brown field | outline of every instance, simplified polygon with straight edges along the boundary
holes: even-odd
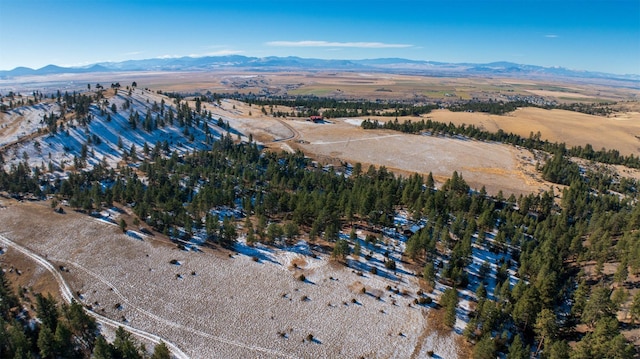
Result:
[[[535,169],[535,156],[529,151],[506,145],[459,139],[415,135],[383,130],[364,130],[358,126],[358,121],[332,118],[331,123],[316,124],[300,119],[278,119],[262,115],[257,107],[251,108],[236,101],[223,101],[222,106],[212,109],[215,118],[219,116],[230,122],[231,126],[238,129],[247,136],[250,134],[270,147],[287,151],[299,149],[309,156],[322,162],[338,165],[345,162],[353,164],[360,161],[366,170],[367,165],[384,166],[397,173],[405,175],[416,172],[426,175],[431,171],[437,182],[442,183],[455,171],[459,171],[472,187],[479,189],[484,185],[489,193],[497,194],[501,189],[505,195],[534,193],[551,188],[550,184],[543,182]],[[253,116],[247,116],[251,110]]]
[[[463,124],[472,124],[487,131],[494,132],[500,129],[526,137],[531,133],[541,132],[542,138],[554,142],[564,142],[569,146],[584,146],[590,143],[596,151],[602,148],[619,150],[621,154],[628,155],[633,154],[637,156],[640,152],[640,112],[632,112],[618,113],[608,117],[589,115],[571,111],[559,110],[548,110],[537,108],[521,108],[512,113],[502,116],[479,113],[453,112],[446,110],[437,110],[425,116],[434,120],[447,123],[451,122],[457,125]]]
[[[378,99],[420,102],[429,101],[453,101],[471,98],[505,100],[510,96],[534,96],[557,102],[585,102],[614,101],[619,104],[613,106],[617,111],[608,117],[594,116],[573,112],[557,110],[548,111],[534,108],[521,109],[502,117],[477,113],[453,113],[443,110],[434,112],[426,116],[438,121],[473,124],[489,131],[503,130],[524,136],[540,131],[543,137],[551,141],[565,142],[570,146],[590,143],[598,150],[603,147],[618,150],[625,155],[640,154],[640,90],[623,87],[588,83],[583,80],[568,81],[503,78],[458,78],[376,73],[300,72],[265,73],[220,70],[208,72],[153,72],[61,75],[42,77],[29,77],[18,80],[0,80],[0,92],[11,90],[22,90],[28,93],[35,89],[71,89],[74,85],[80,90],[86,89],[86,83],[107,83],[120,82],[124,87],[134,81],[141,87],[171,92],[205,93],[209,91],[215,93],[236,92],[269,95],[313,95],[347,99]],[[253,111],[255,117],[258,111]]]
[[[299,71],[285,72],[257,72],[222,69],[208,72],[141,72],[74,74],[28,77],[0,81],[0,92],[21,91],[28,93],[36,89],[70,89],[85,90],[87,82],[108,84],[118,82],[125,86],[136,80],[138,86],[155,90],[186,92],[233,92],[261,94],[330,96],[340,98],[413,100],[452,100],[472,98],[490,98],[499,99],[514,95],[529,96],[534,95],[561,102],[568,102],[564,98],[574,99],[583,102],[640,100],[640,89],[628,88],[629,84],[600,80],[554,80],[476,77],[470,78],[435,77],[389,73],[335,72],[326,71],[308,72]]]
[[[300,139],[306,142],[297,144],[306,153],[311,153],[327,158],[338,158],[352,163],[360,162],[366,165],[373,164],[404,173],[411,173],[415,172],[425,174],[432,172],[435,178],[441,182],[450,177],[454,170],[462,174],[471,186],[479,189],[484,185],[490,193],[496,193],[501,190],[508,195],[512,193],[518,194],[536,192],[546,187],[535,173],[533,153],[525,150],[519,150],[509,146],[458,139],[404,134],[392,131],[376,130],[365,130],[344,121],[337,120],[330,124],[319,125],[298,121],[289,122],[301,133]]]

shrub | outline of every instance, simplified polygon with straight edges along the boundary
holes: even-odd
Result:
[[[306,279],[307,278],[303,275],[305,274],[301,274],[298,276],[298,280],[304,282]]]
[[[417,300],[417,304],[423,305],[427,305],[432,303],[432,298],[427,296],[428,297],[421,297],[418,299]]]
[[[384,262],[385,268],[386,268],[390,270],[395,270],[396,268],[396,262],[393,260],[388,260]]]

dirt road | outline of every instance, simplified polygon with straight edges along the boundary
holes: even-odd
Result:
[[[28,249],[20,245],[1,235],[0,236],[0,243],[12,248],[25,255],[50,272],[54,277],[59,287],[61,295],[66,302],[70,303],[75,299],[69,286],[61,275],[50,262]],[[176,359],[188,359],[189,357],[176,346],[167,340],[151,333],[138,329],[102,316],[92,311],[85,309],[85,312],[94,318],[99,324],[108,326],[114,328],[122,327],[140,338],[147,340],[156,344],[164,342],[170,350]]]

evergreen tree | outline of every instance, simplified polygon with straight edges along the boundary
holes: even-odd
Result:
[[[557,326],[557,322],[555,314],[549,308],[544,308],[538,313],[535,324],[534,329],[539,343],[537,349],[538,353],[544,345],[546,348],[545,341],[549,341],[554,340],[558,330]]]
[[[427,262],[424,267],[423,272],[423,278],[430,287],[433,288],[435,287],[436,271],[435,267],[433,262]]]
[[[484,335],[478,342],[475,346],[473,352],[473,359],[496,359],[496,345],[494,339],[489,335]]]
[[[171,358],[169,349],[163,341],[159,341],[161,342],[154,347],[154,351],[151,357],[151,359],[169,359]]]
[[[111,344],[109,344],[103,336],[98,336],[95,343],[94,350],[92,354],[94,359],[117,359],[114,353],[114,349]]]
[[[530,359],[530,351],[529,347],[524,345],[520,334],[516,334],[512,342],[509,346],[508,350],[507,359]]]
[[[56,343],[55,339],[54,334],[48,326],[43,325],[40,330],[37,341],[37,345],[39,349],[39,353],[42,358],[54,358],[56,351]]]
[[[585,306],[581,319],[582,322],[591,326],[592,327],[603,318],[614,316],[613,304],[610,298],[611,292],[609,289],[603,286],[599,286],[593,289],[590,297]]]
[[[343,239],[341,239],[336,242],[332,251],[332,258],[336,259],[340,259],[344,260],[349,254],[349,246],[347,241]]]
[[[445,316],[444,321],[446,326],[453,328],[455,324],[456,320],[456,309],[458,302],[457,290],[451,288],[447,288],[443,293],[441,300],[441,304],[444,308],[445,312]]]
[[[130,359],[142,359],[142,356],[137,347],[130,333],[126,332],[122,327],[118,327],[115,333],[115,338],[113,343],[114,353],[116,357]]]

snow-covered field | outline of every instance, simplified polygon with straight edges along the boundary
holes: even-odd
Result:
[[[304,241],[291,248],[248,247],[241,242],[237,245],[238,254],[229,256],[207,250],[203,252],[181,251],[173,245],[149,238],[135,239],[121,233],[117,227],[78,213],[56,214],[44,204],[11,202],[7,209],[0,212],[3,235],[26,246],[54,263],[70,269],[65,276],[84,304],[92,306],[93,310],[170,340],[193,358],[302,357],[350,358],[367,357],[424,357],[427,350],[433,350],[442,358],[457,358],[456,336],[422,335],[428,326],[424,313],[427,308],[413,304],[418,287],[415,277],[399,268],[394,275],[374,275],[331,263],[326,255],[310,256],[311,248]],[[401,294],[386,290],[387,286],[400,289]],[[305,274],[305,282],[298,279],[299,274]],[[298,270],[292,264],[292,260],[298,264]]]
[[[178,121],[150,131],[144,131],[142,122],[147,112],[156,103],[159,107],[163,98],[166,103],[164,107],[165,111],[173,110],[175,118],[176,110],[171,99],[142,89],[134,89],[130,97],[124,89],[109,99],[103,113],[95,103],[90,109],[91,122],[85,126],[81,125],[78,120],[71,120],[64,125],[65,130],[52,134],[47,134],[22,142],[19,148],[11,149],[4,154],[6,167],[26,159],[31,166],[48,166],[50,162],[59,171],[74,164],[74,157],[81,157],[83,145],[87,144],[87,169],[103,161],[114,167],[122,158],[124,152],[129,152],[133,144],[138,156],[142,156],[142,150],[145,143],[152,149],[157,142],[167,141],[170,151],[176,151],[180,154],[207,147],[204,126],[208,126],[212,142],[225,133],[216,125],[217,119],[207,122],[201,120],[199,126],[194,124],[186,135],[184,126],[179,126]],[[10,111],[8,115],[3,113],[2,121],[9,124],[19,118],[20,127],[0,137],[0,145],[9,143],[27,134],[36,132],[37,128],[47,128],[41,121],[44,116],[59,106],[52,104],[43,104]],[[129,115],[137,111],[141,120],[133,130],[129,122]],[[159,112],[153,110],[151,114],[154,121],[160,116]],[[127,100],[131,106],[127,109],[122,109]],[[110,107],[116,104],[117,112],[113,113]]]
[[[60,111],[59,106],[53,103],[43,103],[45,102],[30,106],[20,107],[4,112],[0,112],[0,147],[16,141],[23,137],[36,133],[38,129],[47,127],[42,122],[44,114],[49,115],[52,113],[59,115]]]

